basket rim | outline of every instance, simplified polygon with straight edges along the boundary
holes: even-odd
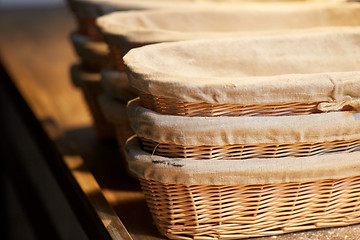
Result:
[[[318,113],[323,112],[317,108],[323,103],[320,102],[310,102],[298,103],[300,102],[265,104],[211,104],[204,102],[186,102],[173,98],[167,98],[144,93],[140,93],[141,104],[147,109],[166,115],[172,115],[192,117],[210,117],[229,116],[233,117],[246,116],[281,116],[302,115]],[[338,111],[350,111],[354,109],[350,106],[345,106]]]
[[[195,0],[140,0],[130,0],[132,1],[124,0],[67,0],[68,4],[70,8],[77,16],[82,17],[87,17],[94,18],[117,11],[145,10],[150,9],[167,8],[171,8],[175,4],[178,6],[188,6],[189,2],[191,4],[204,5],[204,3],[200,3]]]
[[[77,86],[78,84],[79,86],[84,82],[93,82],[100,83],[101,76],[100,75],[98,72],[93,72],[87,71],[82,68],[81,64],[73,64],[71,67],[71,75],[73,83],[75,81]]]
[[[147,25],[139,25],[138,17],[152,20],[153,17],[163,16],[168,18],[168,15],[175,16],[181,14],[200,14],[210,12],[225,14],[234,13],[241,15],[243,10],[247,11],[258,11],[260,14],[265,12],[277,15],[284,12],[285,7],[294,14],[294,10],[302,9],[298,13],[303,14],[304,10],[312,11],[317,9],[324,10],[344,9],[355,10],[360,8],[358,5],[352,3],[336,2],[285,2],[277,3],[275,2],[265,3],[266,8],[264,8],[264,3],[248,2],[242,2],[239,6],[234,2],[228,1],[225,5],[217,3],[217,8],[213,8],[212,1],[208,1],[200,8],[185,5],[175,8],[158,8],[144,9],[136,11],[118,12],[113,12],[101,17],[97,20],[97,24],[101,29],[104,35],[108,35],[109,38],[116,38],[119,46],[127,43],[138,44],[150,44],[156,42],[161,42],[185,40],[200,38],[213,37],[220,34],[224,36],[229,35],[249,34],[250,31],[253,34],[264,34],[270,30],[267,29],[261,33],[256,33],[251,29],[238,29],[231,31],[218,30],[196,31],[185,31],[181,29],[172,29],[168,27],[155,26],[151,24]],[[273,29],[278,34],[282,34],[282,30]],[[311,28],[318,27],[324,27],[323,22],[320,26],[312,25]],[[129,24],[129,18],[135,18],[134,22]],[[293,26],[287,30],[291,31],[297,26]],[[305,27],[301,26],[298,31]],[[138,34],[144,34],[139,37]],[[330,23],[327,27],[331,27]],[[281,3],[281,8],[278,7]],[[342,25],[347,26],[344,23]]]
[[[360,138],[360,122],[358,117],[359,113],[349,112],[337,112],[290,116],[269,116],[253,117],[249,116],[231,117],[224,116],[220,117],[193,117],[169,115],[164,115],[142,107],[139,98],[137,98],[128,102],[128,115],[132,127],[138,136],[143,137],[161,143],[168,143],[180,145],[204,145],[217,146],[233,144],[270,144],[316,142],[323,142],[339,140],[351,140]]]
[[[99,95],[98,100],[99,105],[102,112],[107,121],[108,121],[112,124],[123,124],[124,122],[128,122],[128,118],[126,112],[127,112],[126,107],[127,103],[113,98],[113,97],[104,93]]]
[[[104,68],[106,69],[102,69],[101,73],[101,80],[100,80],[104,90],[105,94],[112,97],[116,100],[126,103],[131,100],[137,97],[139,95],[135,92],[137,91],[131,87],[128,82],[127,77],[125,72],[121,72],[116,70],[110,69]]]
[[[238,144],[218,146],[209,146],[199,145],[189,146],[159,143],[145,138],[140,138],[142,149],[152,154],[172,158],[179,158],[199,160],[238,160],[260,158],[270,158],[293,157],[304,157],[335,153],[360,151],[360,139],[346,140],[339,140],[328,142],[295,143],[287,144],[288,143],[278,144]]]
[[[110,59],[109,52],[107,45],[105,42],[97,41],[92,40],[90,37],[80,34],[77,32],[73,32],[70,34],[70,38],[75,51],[78,56],[82,62],[91,63],[98,66],[101,68],[107,65],[108,64]]]
[[[274,158],[266,159],[235,160],[204,160],[200,161],[196,160],[190,160],[179,158],[167,158],[151,154],[141,149],[138,137],[134,136],[127,141],[125,148],[129,170],[140,178],[154,180],[165,183],[172,183],[190,185],[198,184],[213,185],[263,184],[312,181],[323,179],[336,179],[360,175],[360,152],[344,153],[335,153],[318,156],[306,157],[299,158],[295,157]]]
[[[205,39],[174,42],[168,42],[150,45],[130,50],[123,58],[130,84],[138,90],[152,95],[178,99],[185,102],[199,102],[232,104],[230,103],[255,104],[297,102],[341,102],[346,95],[357,99],[360,90],[359,71],[353,69],[341,67],[336,71],[327,71],[323,69],[318,72],[279,73],[260,76],[248,75],[238,77],[234,75],[220,76],[220,72],[209,75],[203,74],[210,65],[203,62],[196,68],[202,68],[202,72],[195,71],[187,59],[192,58],[183,54],[164,66],[155,62],[165,63],[165,59],[170,56],[175,56],[175,52],[185,48],[189,54],[200,46],[204,49],[215,44],[219,46],[232,46],[233,44],[248,43],[254,44],[258,42],[264,43],[285,41],[283,36],[268,36],[264,37]],[[345,41],[360,38],[358,28],[338,28],[336,32],[330,31],[288,35],[289,43],[293,44],[305,38],[310,45],[310,39],[325,41],[332,39],[333,43],[338,42],[340,38]],[[179,70],[170,72],[170,68]],[[149,61],[156,56],[156,61]],[[348,58],[352,64],[354,68],[354,62]],[[351,55],[348,48],[347,53]],[[233,63],[231,68],[235,66]]]

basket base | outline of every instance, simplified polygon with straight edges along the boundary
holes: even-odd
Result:
[[[198,239],[237,239],[278,235],[300,231],[343,226],[360,223],[360,176],[331,180],[324,180],[308,182],[259,185],[240,185],[228,186],[222,185],[218,186],[206,185],[185,185],[162,183],[156,181],[140,179],[141,184],[149,207],[157,227],[161,233],[171,239],[193,240]]]

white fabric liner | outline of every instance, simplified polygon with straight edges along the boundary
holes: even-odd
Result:
[[[313,181],[327,179],[336,179],[360,175],[360,152],[327,154],[319,156],[295,158],[291,157],[270,159],[230,160],[190,160],[175,158],[169,158],[153,155],[140,149],[138,138],[134,137],[129,139],[125,147],[127,157],[128,169],[140,178],[151,180],[155,180],[164,183],[172,183],[190,185],[196,184],[205,185],[227,185],[250,184],[266,184],[296,182]]]
[[[192,145],[210,145],[215,146],[233,144],[264,144],[269,143],[280,144],[295,143],[322,142],[338,140],[352,140],[360,138],[360,114],[352,112],[338,112],[291,116],[283,116],[249,117],[245,116],[237,117],[192,117],[165,115],[141,107],[139,99],[134,99],[128,103],[128,114],[131,126],[137,135],[144,138],[150,139],[159,143],[170,143],[189,146]]]
[[[88,62],[92,62],[99,63],[103,65],[106,65],[109,61],[110,57],[109,54],[109,50],[107,44],[104,42],[92,41],[89,37],[79,34],[75,32],[70,33],[70,38],[73,44],[75,51],[80,58]]]
[[[131,129],[127,115],[126,108],[126,104],[111,97],[105,94],[101,94],[98,99],[101,110],[105,117],[105,119],[115,126],[116,134],[116,138],[119,144],[121,153],[125,156],[125,153],[123,153],[126,140],[134,134],[133,130]]]
[[[293,102],[319,102],[323,101],[337,104],[346,98],[350,97],[354,106],[358,105],[360,94],[360,28],[348,27],[316,32],[314,31],[272,36],[217,39],[207,39],[155,44],[131,50],[124,58],[130,84],[139,90],[157,96],[173,98],[187,102],[230,103],[245,104],[267,104]]]
[[[115,70],[106,69],[101,71],[101,82],[106,94],[118,100],[122,101],[126,104],[129,100],[135,99],[138,95],[138,94],[135,89],[130,86],[128,82],[127,76],[125,72],[120,72],[116,70]]]
[[[100,84],[100,78],[101,78],[99,73],[95,73],[83,71],[80,65],[78,64],[74,64],[76,65],[71,66],[70,71],[71,79],[74,85],[78,87],[81,87],[84,82],[99,82]]]
[[[103,94],[98,97],[98,101],[101,109],[107,121],[108,121],[113,124],[123,124],[128,121],[126,103],[119,101],[116,100],[109,96],[105,94]]]
[[[75,64],[70,67],[70,76],[72,84],[76,87],[81,87],[81,79],[79,77],[79,71],[81,70],[81,66],[79,64]]]
[[[356,3],[331,3],[305,3],[260,4],[243,4],[239,7],[210,7],[177,9],[161,9],[140,11],[118,12],[112,13],[97,19],[97,24],[100,28],[107,42],[111,43],[121,49],[124,54],[134,46],[139,46],[154,43],[205,38],[228,35],[244,35],[265,34],[269,31],[283,31],[297,29],[305,29],[319,27],[344,26],[360,26],[360,5]]]
[[[286,2],[287,0],[243,0],[67,0],[69,8],[75,13],[79,16],[86,17],[94,18],[116,11],[140,10],[149,9],[169,8],[190,7],[201,6],[212,4],[216,4],[215,6],[223,5],[231,3],[233,4],[240,3],[248,3],[259,2],[263,3],[270,2]],[[343,2],[347,0],[300,0],[296,1],[292,0],[294,2]]]

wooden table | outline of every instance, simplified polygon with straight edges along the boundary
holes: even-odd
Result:
[[[159,235],[154,225],[137,181],[128,175],[120,156],[116,142],[104,142],[96,139],[87,107],[83,99],[81,91],[73,86],[69,77],[69,69],[72,64],[78,61],[75,55],[69,40],[69,33],[75,29],[75,24],[71,13],[64,7],[54,9],[41,9],[4,11],[0,12],[0,31],[1,61],[9,75],[6,84],[20,110],[24,119],[37,142],[42,148],[48,164],[61,187],[89,238],[94,239],[130,239],[153,240],[166,239]],[[274,237],[256,239],[271,239],[275,238],[283,240],[296,239],[317,239],[321,240],[330,239],[360,239],[360,227],[357,225],[348,227],[303,232]]]

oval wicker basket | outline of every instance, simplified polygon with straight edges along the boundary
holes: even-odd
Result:
[[[110,63],[110,59],[108,47],[107,47],[106,43],[102,42],[92,41],[89,37],[80,34],[76,32],[72,32],[70,35],[71,40],[75,51],[80,58],[82,67],[84,70],[92,72],[98,72],[105,67]]]
[[[157,227],[161,233],[171,239],[181,239],[185,240],[198,239],[236,239],[275,235],[298,231],[349,225],[360,222],[360,175],[334,178],[328,177],[321,179],[321,174],[313,176],[314,180],[303,180],[294,178],[290,181],[271,183],[251,183],[251,179],[257,176],[265,177],[267,175],[259,173],[267,168],[265,161],[258,170],[258,174],[240,178],[247,179],[250,183],[242,184],[240,180],[238,184],[218,184],[178,183],[178,181],[195,181],[190,179],[199,179],[196,181],[205,181],[204,172],[211,173],[205,170],[199,172],[198,178],[195,173],[208,165],[208,161],[201,166],[201,160],[193,172],[187,172],[190,168],[184,168],[183,162],[179,161],[172,165],[164,158],[147,155],[136,147],[136,137],[127,143],[127,155],[130,168],[139,178],[149,207]],[[220,181],[230,171],[235,175],[235,168],[229,169],[222,173],[212,173],[214,177],[212,182]],[[221,168],[224,163],[215,161],[213,169]],[[276,170],[274,176],[288,174],[284,170]],[[336,173],[341,167],[329,166],[333,169],[332,174]],[[136,167],[141,161],[145,161],[147,166]],[[300,173],[299,176],[304,176],[308,174],[309,170],[297,170],[306,171],[304,175]],[[298,165],[294,164],[292,171],[296,171]],[[156,178],[167,179],[163,181]],[[320,170],[326,168],[320,166]],[[241,161],[235,164],[240,165]],[[239,177],[243,173],[239,172]]]
[[[102,41],[103,38],[96,26],[96,18],[112,12],[119,11],[139,10],[150,9],[171,8],[176,7],[176,8],[189,6],[192,7],[199,6],[203,6],[209,3],[215,4],[219,6],[225,2],[242,2],[242,0],[223,0],[221,4],[215,0],[207,0],[200,2],[196,0],[130,0],[132,1],[124,0],[67,0],[67,4],[69,8],[73,13],[78,26],[78,33],[85,35],[89,37],[94,41]]]
[[[271,34],[270,31],[282,32],[297,29],[307,29],[319,27],[342,26],[359,26],[360,22],[359,14],[360,8],[358,4],[347,3],[339,1],[341,3],[303,3],[299,2],[295,3],[269,3],[265,4],[253,3],[241,4],[239,7],[233,4],[229,6],[219,4],[216,8],[212,7],[209,3],[201,8],[180,8],[149,10],[144,11],[120,12],[110,14],[97,19],[97,23],[105,40],[108,44],[111,50],[111,54],[118,70],[123,71],[124,69],[122,57],[130,50],[134,48],[155,43],[194,39],[199,38],[212,38],[217,37],[262,35]]]
[[[96,27],[96,19],[94,18],[90,18],[78,16],[76,16],[76,21],[78,25],[78,29],[77,32],[82,35],[87,36],[92,40],[95,41],[99,42],[103,41],[103,39],[100,33]]]
[[[107,95],[112,97],[117,100],[124,102],[124,104],[138,96],[136,90],[129,85],[126,73],[108,69],[103,69],[101,72],[101,83],[104,89],[104,93]]]
[[[332,111],[346,111],[359,110],[360,74],[357,67],[359,59],[354,53],[360,51],[359,45],[355,44],[360,38],[359,28],[334,28],[317,32],[309,31],[298,33],[260,37],[196,40],[151,45],[131,50],[124,58],[127,69],[130,84],[140,92],[141,99],[143,106],[163,114],[187,116],[201,116],[205,117],[228,116],[260,116],[269,115],[274,116],[311,114]]]
[[[343,112],[325,113],[310,115],[286,116],[268,116],[254,118],[250,116],[244,117],[192,117],[164,115],[150,110],[141,106],[139,99],[134,99],[128,103],[128,116],[133,129],[140,138],[142,148],[149,153],[170,158],[178,158],[204,160],[209,159],[215,160],[230,159],[235,160],[265,158],[302,157],[321,155],[331,153],[360,151],[360,121],[355,112]]]
[[[75,65],[71,67],[71,78],[73,83],[81,89],[85,100],[89,109],[90,114],[93,120],[93,124],[98,138],[103,139],[114,139],[114,128],[105,118],[101,110],[98,102],[98,98],[100,94],[102,94],[103,90],[100,81],[100,74],[97,73],[87,72],[82,69],[80,65]]]
[[[130,126],[129,120],[126,113],[126,102],[122,102],[111,97],[106,94],[101,94],[98,99],[99,104],[102,112],[106,120],[114,126],[116,135],[116,139],[120,147],[120,151],[125,158],[124,151],[124,147],[126,142],[128,138],[132,136],[134,133]]]

